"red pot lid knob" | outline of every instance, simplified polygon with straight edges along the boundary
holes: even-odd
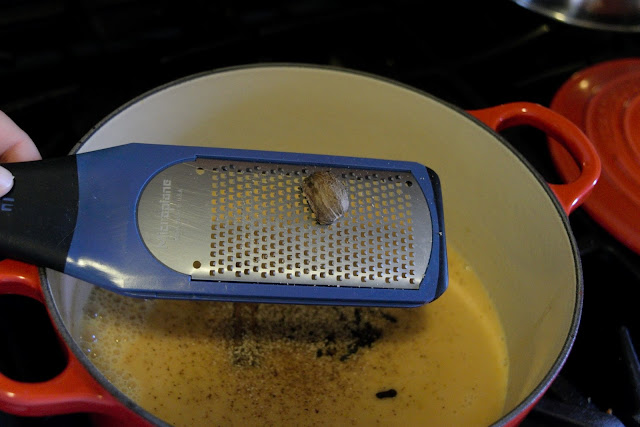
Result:
[[[583,205],[584,209],[611,234],[635,252],[640,253],[640,59],[631,58],[600,63],[574,74],[558,91],[551,104],[551,108],[573,121],[585,132],[595,147],[601,159],[602,169],[600,179],[590,196]],[[553,160],[563,179],[570,180],[578,174],[575,163],[564,149],[554,141],[550,141],[550,148]]]

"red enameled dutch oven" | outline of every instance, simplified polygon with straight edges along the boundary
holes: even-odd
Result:
[[[328,68],[293,65],[270,65],[235,68],[192,76],[151,91],[120,108],[89,132],[74,151],[83,152],[134,141],[164,144],[212,145],[242,148],[308,152],[420,161],[437,171],[442,181],[448,241],[471,263],[486,286],[504,326],[510,362],[507,396],[503,415],[494,421],[499,425],[517,425],[554,380],[569,353],[579,325],[583,294],[580,259],[566,216],[581,203],[599,178],[601,164],[589,140],[572,122],[537,104],[515,103],[468,113],[412,88],[367,74]],[[0,293],[25,295],[45,303],[68,353],[68,365],[59,376],[42,383],[20,383],[0,375],[0,410],[16,414],[37,416],[76,412],[94,413],[97,425],[162,423],[112,386],[84,355],[78,343],[79,320],[91,286],[58,273],[7,260],[0,263]],[[535,126],[562,144],[571,154],[582,172],[571,183],[549,185],[496,131],[519,125]]]

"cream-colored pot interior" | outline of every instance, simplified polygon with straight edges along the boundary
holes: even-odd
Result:
[[[581,302],[579,266],[565,218],[546,186],[498,136],[465,113],[418,91],[366,75],[330,69],[295,66],[264,66],[226,70],[185,79],[142,96],[111,116],[88,134],[78,151],[83,152],[131,142],[212,146],[317,153],[418,161],[435,169],[442,181],[448,244],[455,247],[477,270],[497,308],[505,330],[510,360],[510,372],[505,414],[521,409],[535,398],[558,370],[568,351],[577,327]],[[49,270],[47,276],[52,298],[71,337],[79,337],[78,319],[91,286]]]

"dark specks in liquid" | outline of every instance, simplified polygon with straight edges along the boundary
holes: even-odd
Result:
[[[397,391],[394,389],[390,389],[376,393],[376,397],[379,399],[392,398],[397,396]]]

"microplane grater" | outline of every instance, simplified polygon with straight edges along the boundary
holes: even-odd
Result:
[[[5,165],[15,176],[13,211],[0,214],[0,233],[3,237],[2,254],[51,268],[124,295],[151,298],[198,299],[229,301],[348,305],[417,306],[436,299],[447,287],[446,250],[439,179],[433,171],[420,163],[336,156],[230,149],[140,144],[131,144],[50,160]],[[328,171],[346,186],[350,205],[344,216],[328,226],[318,224],[301,187],[304,180],[317,171]]]

